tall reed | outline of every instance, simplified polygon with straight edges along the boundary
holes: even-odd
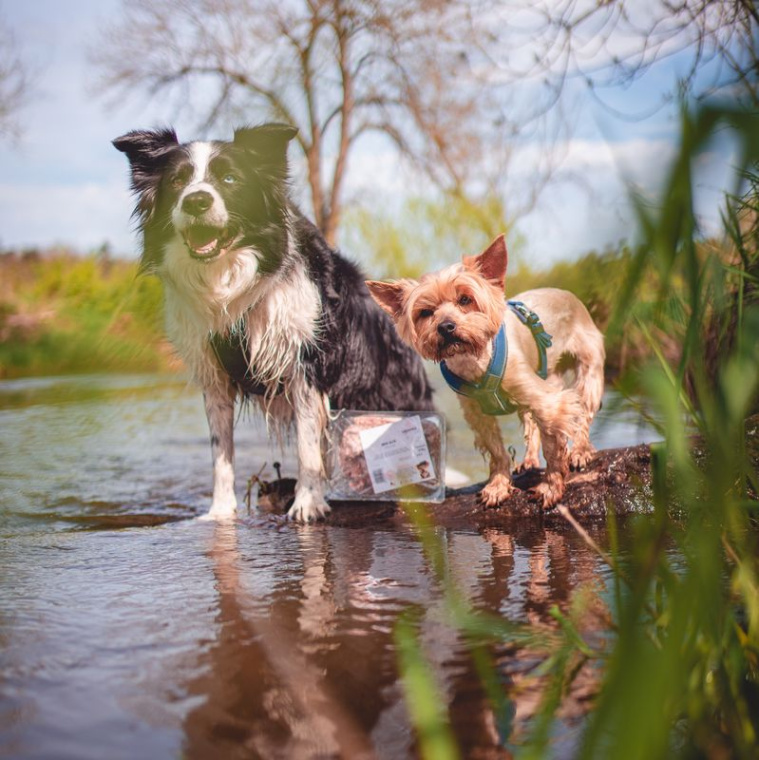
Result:
[[[680,149],[657,208],[638,203],[643,242],[629,258],[629,270],[610,321],[611,340],[632,326],[649,341],[653,361],[639,371],[638,384],[659,423],[663,441],[652,448],[653,512],[633,520],[633,552],[621,557],[616,550],[616,525],[610,520],[608,561],[611,569],[613,606],[606,647],[584,637],[581,605],[569,611],[554,610],[556,628],[550,635],[472,612],[444,574],[443,547],[418,512],[412,514],[429,560],[447,593],[452,623],[469,643],[495,716],[507,727],[512,695],[482,662],[490,644],[517,641],[544,649],[542,703],[527,733],[515,743],[506,733],[502,739],[517,758],[551,757],[550,740],[558,709],[583,661],[598,660],[602,676],[592,711],[581,728],[576,755],[580,758],[616,759],[759,757],[759,590],[756,453],[759,423],[751,420],[759,388],[759,305],[755,296],[758,265],[759,116],[726,107],[704,106],[695,112],[683,111]],[[694,165],[718,132],[731,135],[737,152],[736,183],[723,218],[725,238],[720,248],[732,250],[732,256],[712,255],[705,248],[694,211]],[[414,715],[433,716],[435,744],[419,743],[426,758],[434,758],[444,742],[446,756],[457,757],[456,739],[445,721],[445,709],[436,694],[421,683],[420,651],[405,620],[396,632],[403,654],[400,664]],[[658,336],[677,341],[676,355],[664,351]],[[432,702],[423,713],[415,702],[423,698]]]

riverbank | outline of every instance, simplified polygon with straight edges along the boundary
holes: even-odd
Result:
[[[64,248],[50,251],[0,254],[0,378],[11,378],[104,372],[161,372],[174,371],[180,368],[163,336],[162,299],[160,283],[153,277],[137,277],[137,263],[112,258],[105,252],[82,257]]]
[[[104,250],[84,256],[63,248],[50,250],[0,253],[0,378],[72,374],[182,371],[164,336],[161,285],[156,277],[139,275],[137,262],[116,258]],[[591,253],[573,262],[563,262],[546,271],[534,270],[524,265],[512,269],[507,279],[507,296],[535,287],[558,286],[572,291],[585,303],[602,331],[606,331],[613,308],[613,299],[621,290],[631,261],[629,249]],[[624,332],[606,336],[607,380],[618,377],[627,367],[636,366],[650,356],[650,346],[633,327]],[[674,344],[669,353],[677,353]]]

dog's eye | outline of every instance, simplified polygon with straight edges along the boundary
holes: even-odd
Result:
[[[433,316],[434,312],[432,309],[422,309],[419,313],[419,317],[422,318],[429,318]]]
[[[176,170],[174,174],[171,177],[171,186],[175,189],[181,189],[187,184],[192,174],[192,170],[185,166],[183,166]]]
[[[458,302],[460,306],[464,306],[468,305],[472,303],[472,299],[468,296],[466,295],[462,295],[458,300]]]
[[[222,182],[226,184],[232,184],[236,183],[237,179],[235,175],[231,174],[225,174],[222,178]]]

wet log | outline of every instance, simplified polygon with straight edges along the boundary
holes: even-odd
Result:
[[[651,511],[650,471],[651,455],[649,444],[635,446],[598,451],[585,470],[569,473],[562,502],[579,521],[604,520],[610,512],[620,516]],[[453,526],[465,523],[474,527],[494,527],[507,524],[516,519],[541,519],[549,523],[563,519],[555,508],[544,510],[541,502],[532,489],[542,480],[544,470],[534,469],[514,475],[512,480],[518,490],[503,504],[495,508],[487,508],[480,503],[478,495],[485,482],[450,491],[443,503],[434,507],[435,519],[442,524]]]
[[[624,515],[651,511],[650,471],[651,454],[649,444],[599,451],[584,470],[570,473],[562,503],[579,522],[605,520],[608,514]],[[544,471],[535,469],[514,475],[514,484],[517,489],[507,502],[495,508],[484,507],[477,498],[484,482],[458,489],[447,489],[444,502],[424,506],[437,524],[447,527],[466,527],[473,528],[507,526],[515,520],[542,520],[547,523],[565,520],[557,509],[544,510],[538,497],[532,490],[542,479]],[[346,526],[366,525],[381,522],[403,522],[407,520],[406,508],[393,502],[358,502],[336,501],[331,503],[332,512],[326,519],[327,524]],[[282,515],[292,502],[295,480],[283,479],[273,483],[262,482],[258,502],[260,511]]]
[[[514,474],[514,484],[517,488],[507,502],[495,508],[484,507],[477,497],[485,482],[456,489],[447,489],[445,501],[439,504],[425,504],[424,508],[439,526],[455,528],[509,527],[519,520],[541,520],[546,526],[572,519],[578,524],[605,521],[609,514],[620,516],[653,512],[651,481],[651,447],[647,444],[598,451],[584,470],[570,473],[561,505],[545,511],[532,489],[542,480],[545,471],[536,469]],[[389,502],[354,502],[336,501],[331,503],[332,512],[326,519],[327,524],[346,526],[363,526],[385,521],[401,524],[408,523],[408,506]],[[295,480],[282,479],[273,483],[262,483],[259,510],[282,515],[292,502]],[[759,471],[759,414],[754,414],[745,421],[745,441],[748,460]],[[702,439],[695,435],[691,440],[693,458],[698,466],[706,463],[709,453]],[[759,495],[750,490],[750,497],[759,499]]]

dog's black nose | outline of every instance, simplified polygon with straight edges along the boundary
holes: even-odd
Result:
[[[437,329],[439,334],[444,337],[451,335],[456,329],[456,325],[453,321],[449,320],[444,320],[439,324]]]
[[[211,194],[205,191],[197,191],[187,195],[182,202],[182,210],[186,213],[196,217],[208,210],[213,205],[213,198]]]

